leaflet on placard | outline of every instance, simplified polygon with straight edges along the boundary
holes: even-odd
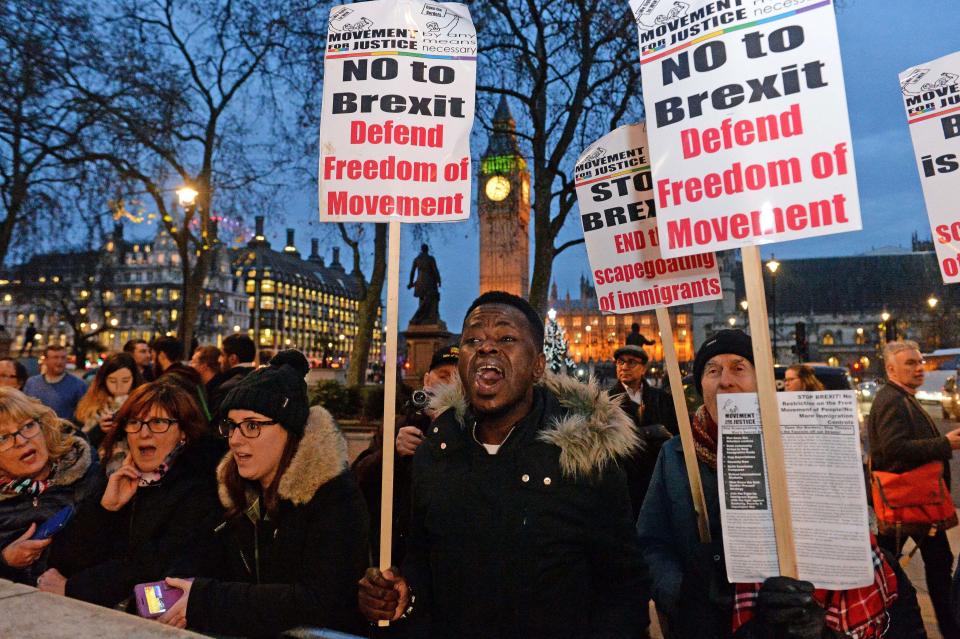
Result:
[[[918,169],[943,281],[948,284],[960,282],[960,164],[960,51],[903,71],[899,76],[904,105],[916,156]]]
[[[645,123],[621,126],[590,145],[579,158],[575,167],[575,185],[586,246],[601,312],[628,313],[646,309],[720,299],[722,294],[716,257],[712,252],[677,258],[663,258],[660,253]]]
[[[861,458],[856,396],[853,391],[778,393],[785,466],[800,579],[810,581],[819,588],[841,590],[865,586],[873,582],[873,566],[865,488]],[[755,583],[780,574],[757,395],[752,393],[718,395],[719,418],[718,467],[719,499],[728,579],[733,583]]]
[[[463,4],[427,2],[419,0],[377,0],[334,7],[330,13],[324,73],[322,114],[320,131],[319,204],[321,222],[382,222],[392,220],[415,223],[446,222],[467,219],[470,214],[472,170],[469,144],[475,106],[477,36],[469,11]]]
[[[861,217],[833,1],[713,0],[630,0],[638,28],[643,92],[653,168],[653,186],[663,255],[671,257],[831,234],[861,229]]]

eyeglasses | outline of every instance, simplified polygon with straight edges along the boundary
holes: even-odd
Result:
[[[0,435],[0,453],[12,449],[15,445],[16,438],[19,434],[24,440],[31,439],[37,435],[41,430],[40,424],[35,420],[31,420],[20,427],[17,431]]]
[[[263,427],[273,426],[279,423],[275,421],[267,421],[245,420],[237,422],[225,417],[218,425],[218,430],[221,436],[228,438],[232,435],[233,431],[239,428],[242,436],[251,439],[259,437]]]
[[[616,367],[631,369],[643,364],[640,360],[632,359],[617,359],[615,362]]]
[[[161,434],[167,432],[171,426],[178,424],[178,420],[174,419],[157,417],[144,420],[131,419],[126,421],[123,426],[124,431],[129,434],[133,434],[140,433],[145,425],[153,434]]]

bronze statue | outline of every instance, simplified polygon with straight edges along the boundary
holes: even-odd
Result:
[[[413,260],[408,287],[414,289],[414,296],[419,299],[419,305],[417,310],[410,321],[410,325],[427,325],[440,323],[439,308],[439,288],[441,284],[441,279],[435,259],[431,256],[427,244],[422,244],[420,254]]]

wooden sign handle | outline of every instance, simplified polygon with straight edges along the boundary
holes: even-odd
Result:
[[[687,406],[676,352],[671,318],[668,309],[659,306],[656,310],[664,356],[664,361],[667,371],[680,434],[685,464],[689,482],[694,509],[696,513],[700,540],[704,543],[709,543],[711,539],[708,514]]]
[[[760,252],[756,245],[741,248],[741,253],[757,384],[767,476],[769,484],[780,572],[782,576],[797,578],[798,574],[791,510],[788,495],[774,368],[774,361],[771,345]]]
[[[386,346],[385,363],[381,500],[380,523],[380,548],[379,567],[381,571],[388,569],[392,562],[392,527],[393,509],[396,399],[397,379],[398,322],[399,279],[401,223],[392,219],[389,224],[388,241],[387,298],[386,321]],[[389,621],[380,621],[378,626],[389,626]]]

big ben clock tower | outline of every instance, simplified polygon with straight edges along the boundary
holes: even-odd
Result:
[[[481,159],[478,212],[480,227],[480,293],[498,289],[527,298],[529,290],[529,220],[530,216],[529,177],[525,160],[520,153],[515,134],[515,123],[505,97],[501,97],[493,122],[493,131],[486,151]]]

